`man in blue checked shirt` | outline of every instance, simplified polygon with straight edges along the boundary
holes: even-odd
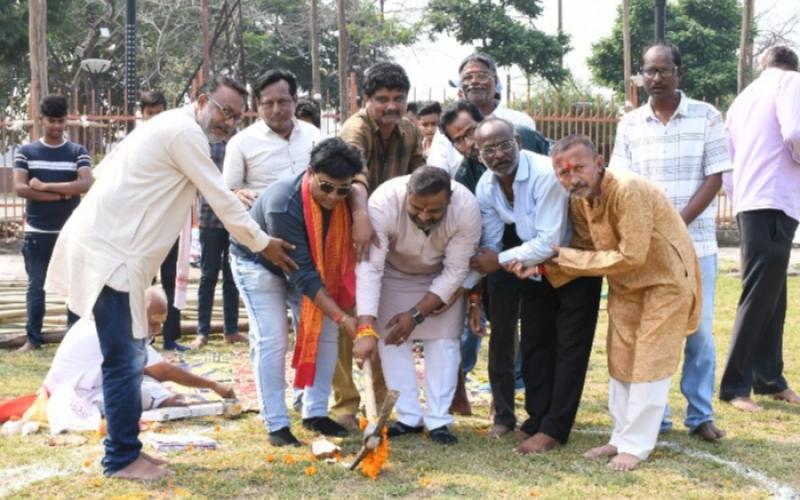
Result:
[[[513,332],[516,326],[505,319],[520,317],[522,374],[525,385],[525,408],[529,416],[520,428],[527,438],[514,450],[520,453],[542,453],[559,447],[567,442],[581,397],[599,310],[601,277],[580,278],[556,289],[545,279],[518,280],[501,266],[520,261],[528,266],[540,264],[554,256],[553,246],[570,241],[570,229],[567,215],[568,195],[555,177],[549,157],[521,150],[512,123],[498,118],[487,118],[477,127],[475,137],[481,160],[489,169],[479,180],[476,192],[482,219],[481,249],[471,260],[472,270],[489,275],[491,333],[489,349],[489,374],[494,402],[494,423],[490,436],[498,437],[515,429],[513,372],[514,354]]]
[[[18,351],[24,352],[40,348],[43,341],[42,326],[45,310],[45,297],[44,284],[47,270],[56,240],[62,227],[80,201],[80,195],[88,191],[92,183],[91,160],[86,147],[67,140],[63,135],[68,107],[66,97],[58,95],[48,95],[40,103],[41,123],[44,134],[42,138],[19,148],[15,156],[14,187],[17,196],[26,199],[26,216],[25,233],[22,251],[28,276],[28,286],[26,299],[27,317],[26,327],[27,341]],[[77,316],[67,311],[69,326],[77,320]]]

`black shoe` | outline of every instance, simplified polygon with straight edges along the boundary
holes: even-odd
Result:
[[[388,425],[388,438],[396,437],[413,434],[421,434],[425,428],[422,426],[410,426],[402,423],[402,422],[397,421]]]
[[[297,447],[301,446],[301,444],[292,433],[289,427],[285,427],[269,433],[269,443],[273,446],[280,447],[289,445]]]
[[[314,417],[303,419],[303,427],[309,430],[315,431],[327,436],[344,437],[348,435],[347,429],[326,416],[327,417]]]
[[[190,348],[176,342],[175,343],[169,344],[164,343],[163,350],[167,351],[184,352],[185,352],[191,349]]]
[[[440,444],[448,445],[452,445],[457,443],[458,441],[457,437],[450,432],[447,426],[443,426],[429,431],[428,435],[431,440]]]

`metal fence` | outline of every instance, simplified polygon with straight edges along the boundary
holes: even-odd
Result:
[[[547,100],[543,97],[538,100],[527,100],[526,110],[535,120],[539,131],[550,139],[556,140],[569,134],[580,133],[589,136],[595,143],[599,152],[608,161],[612,151],[620,111],[613,101],[577,99],[561,100],[557,97]],[[0,150],[2,154],[0,165],[0,237],[7,240],[21,236],[24,220],[24,200],[15,196],[13,185],[13,170],[14,156],[18,147],[27,142],[31,125],[30,121],[23,121],[0,117]],[[96,165],[125,135],[129,124],[138,120],[135,116],[118,113],[114,110],[108,114],[69,115],[66,131],[70,139],[86,146]],[[723,192],[719,194],[717,220],[719,226],[728,226],[733,224],[732,206]],[[322,129],[329,134],[336,134],[340,125],[333,110],[324,110],[322,114]],[[254,111],[244,113],[243,127],[249,124],[258,117]]]

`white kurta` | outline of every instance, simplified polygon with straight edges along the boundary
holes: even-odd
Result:
[[[178,236],[198,189],[233,237],[256,252],[265,248],[270,239],[250,217],[236,197],[224,185],[219,171],[210,158],[208,139],[196,120],[192,105],[160,114],[134,130],[98,167],[97,181],[64,226],[57,241],[47,274],[46,291],[65,295],[70,309],[81,317],[90,318],[97,298],[106,284],[119,291],[130,292],[133,337],[146,338],[147,332],[144,293]]]

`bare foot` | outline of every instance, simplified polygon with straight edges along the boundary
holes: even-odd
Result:
[[[136,460],[127,466],[111,474],[109,478],[146,481],[155,481],[163,478],[170,474],[169,470],[160,468],[140,455]]]
[[[772,394],[770,394],[770,397],[775,400],[783,401],[794,404],[800,404],[800,396],[791,389],[788,388],[780,392]]]
[[[560,447],[562,443],[548,435],[541,432],[539,432],[525,440],[514,449],[515,452],[520,454],[537,453],[543,453]]]
[[[617,448],[612,445],[608,444],[602,446],[593,448],[584,453],[583,456],[584,458],[592,460],[596,460],[602,458],[606,458],[615,456],[618,452]]]
[[[728,402],[735,408],[741,411],[750,412],[757,412],[762,410],[762,407],[757,404],[749,397],[736,397]]]
[[[240,333],[228,335],[224,336],[226,344],[243,343],[249,342],[249,338],[245,335]]]
[[[528,439],[533,435],[527,433],[521,429],[518,429],[513,432],[513,437],[516,443],[519,444]]]
[[[639,458],[631,454],[625,453],[620,453],[613,457],[608,465],[609,468],[617,472],[628,472],[635,469],[641,461]]]
[[[149,454],[142,451],[140,452],[140,456],[151,463],[157,466],[164,465],[168,464],[168,461],[162,458],[155,456]]]
[[[715,426],[712,421],[708,421],[701,424],[695,429],[692,431],[692,435],[696,436],[706,441],[713,442],[717,441],[725,436],[725,432]]]
[[[196,337],[189,346],[191,350],[199,350],[203,348],[208,342],[208,338],[203,335],[197,335]]]
[[[512,431],[512,428],[502,424],[494,424],[487,433],[487,437],[498,439]]]
[[[17,349],[16,352],[21,353],[23,353],[41,349],[41,347],[38,347],[26,341],[24,345]]]

